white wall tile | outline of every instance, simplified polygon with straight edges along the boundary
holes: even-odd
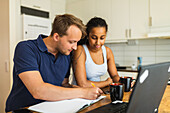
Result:
[[[136,62],[129,61],[125,61],[124,66],[132,66],[134,63],[136,67],[136,64],[137,66]]]
[[[124,60],[124,56],[117,57],[117,56],[113,58],[116,60]]]
[[[124,46],[111,46],[110,49],[111,47],[112,51],[124,51]]]
[[[142,57],[142,65],[152,64],[155,63],[155,57]]]
[[[138,51],[138,46],[134,45],[136,46],[127,45],[126,47],[125,45],[125,51]]]
[[[112,44],[108,43],[107,44],[103,44],[106,46],[110,48],[112,47]]]
[[[120,57],[124,57],[124,52],[122,51],[116,51],[112,53],[114,54],[114,56]]]
[[[155,51],[155,46],[151,45],[140,45],[139,47],[139,51]]]
[[[156,45],[162,44],[160,45],[169,44],[170,44],[170,39],[156,39]]]
[[[144,65],[155,64],[155,61],[149,61],[142,63],[142,65]]]
[[[152,56],[150,57],[155,57],[155,51],[139,51],[139,56],[141,57],[143,57],[148,56],[146,57]]]
[[[124,55],[126,56],[124,57],[130,57],[128,56],[133,57],[137,57],[138,55],[138,51],[132,51],[128,50],[130,51],[126,50]]]
[[[156,57],[156,63],[165,62],[170,61],[170,57]]]
[[[167,44],[162,45],[164,44],[160,45],[156,45],[156,51],[159,50],[169,50],[170,52],[170,43],[169,45]]]
[[[139,41],[139,45],[155,45],[155,39],[150,39],[146,40],[141,40]]]
[[[123,66],[131,66],[133,64],[137,65],[137,58],[138,56],[142,57],[142,65],[144,65],[156,63],[170,61],[170,39],[148,39],[144,40],[138,40],[138,44],[137,45],[119,44],[110,44],[110,46],[113,51],[115,58],[115,62]]]
[[[170,60],[170,51],[156,51],[156,57],[169,57]]]

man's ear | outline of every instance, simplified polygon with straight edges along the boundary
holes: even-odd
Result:
[[[56,41],[58,41],[60,37],[58,33],[54,33],[53,35],[53,39]]]

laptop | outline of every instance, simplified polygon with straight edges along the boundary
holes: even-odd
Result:
[[[168,82],[170,75],[170,62],[164,62],[166,63],[153,64],[151,65],[141,66],[140,70],[139,70],[136,82],[128,103],[122,102],[124,103],[118,103],[114,104],[112,103],[105,105],[93,110],[88,112],[89,113],[157,113],[158,111],[159,105],[160,103]],[[121,108],[119,109],[114,109],[116,108]]]
[[[168,85],[170,85],[170,79],[169,77]]]

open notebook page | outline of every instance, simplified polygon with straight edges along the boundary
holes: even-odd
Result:
[[[95,100],[90,100],[78,98],[74,99],[66,100],[51,102],[48,101],[37,104],[30,107],[27,109],[39,112],[48,113],[74,113],[78,111],[85,106],[88,106],[106,97],[107,96],[101,96]]]

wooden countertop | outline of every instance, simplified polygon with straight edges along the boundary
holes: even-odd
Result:
[[[133,72],[138,73],[138,71],[137,70],[125,69],[117,69],[117,71],[122,72]]]
[[[159,113],[170,113],[170,85],[168,85],[166,89],[160,104],[159,109]]]
[[[159,107],[159,112],[157,113],[170,113],[170,85],[168,85],[165,91]],[[110,95],[108,94],[104,95],[107,97],[102,100],[94,104],[79,112],[77,113],[84,113],[99,107],[107,104],[111,102],[110,97]],[[125,92],[124,95],[123,100],[124,102],[128,102],[131,92]]]
[[[170,113],[170,85],[167,85],[167,87],[165,91],[159,107],[159,112],[157,113]],[[107,97],[103,99],[96,103],[95,103],[92,105],[77,113],[85,113],[94,109],[110,103],[111,102],[110,97],[110,95],[108,94],[102,94],[106,96]],[[124,102],[128,102],[129,100],[129,99],[131,92],[124,92],[123,102],[124,100]],[[39,113],[34,111],[33,111],[29,111],[29,113]],[[22,110],[26,110],[28,109],[24,109]],[[11,113],[13,112],[9,112],[7,113]],[[22,113],[22,112],[23,111],[19,112]]]

